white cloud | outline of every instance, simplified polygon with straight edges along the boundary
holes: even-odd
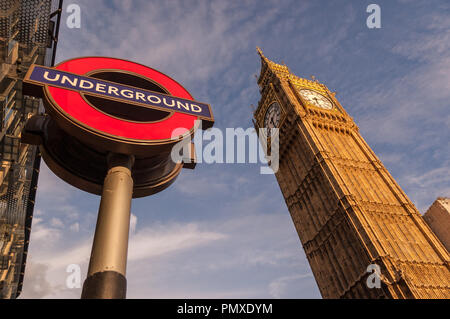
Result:
[[[199,225],[194,223],[190,223],[186,224],[180,224],[162,225],[150,227],[140,230],[131,238],[130,243],[129,253],[128,257],[130,261],[135,261],[160,255],[173,253],[179,250],[184,250],[210,243],[217,240],[223,239],[227,236],[219,233],[202,230],[199,229]]]
[[[80,238],[79,242],[74,246],[70,247],[47,244],[55,241],[55,231],[39,224],[33,230],[33,238],[32,240],[33,248],[32,252],[40,252],[35,254],[31,254],[32,259],[37,266],[29,271],[27,267],[26,278],[24,288],[25,296],[37,295],[34,280],[39,280],[40,284],[45,284],[46,289],[41,289],[40,292],[41,297],[56,297],[55,287],[60,287],[57,289],[63,289],[66,276],[65,269],[70,264],[76,264],[80,265],[87,270],[88,260],[90,255],[91,243],[89,238]],[[180,250],[190,249],[197,246],[208,244],[209,242],[224,238],[221,234],[198,230],[198,225],[192,223],[187,225],[177,224],[151,227],[140,230],[130,237],[129,250],[129,263],[151,258],[161,255],[173,253]],[[36,277],[36,271],[41,271],[39,278],[29,279]]]
[[[72,231],[77,232],[79,232],[80,227],[78,222],[75,223],[71,224],[73,225],[70,225],[69,229]]]
[[[27,298],[38,299],[42,297],[52,293],[54,289],[51,284],[46,278],[48,267],[46,264],[34,263],[28,260],[27,264],[26,273],[26,283],[22,292],[19,298]]]
[[[171,233],[178,228],[184,229],[168,236],[158,235],[161,240],[154,241],[155,244],[167,240],[175,247],[182,240],[188,239],[189,243],[196,237],[195,241],[202,241],[208,238],[207,242],[190,248],[188,244],[182,244],[180,249],[167,249],[167,244],[162,244],[166,252],[157,256],[150,252],[146,253],[149,258],[136,260],[130,256],[128,277],[129,283],[129,297],[164,298],[271,298],[274,284],[269,285],[278,278],[280,270],[294,279],[301,272],[308,273],[310,271],[296,235],[285,230],[293,227],[289,216],[280,214],[256,214],[250,215],[234,216],[230,219],[184,224],[173,227],[163,224],[153,229],[151,233],[147,231],[145,237],[151,238],[159,233],[158,229],[164,233]],[[309,295],[319,297],[315,281],[311,277],[304,282],[292,282],[298,289],[293,293],[301,295],[301,290],[306,287],[310,288]],[[158,252],[158,248],[148,244],[134,247],[139,250],[154,249]],[[286,282],[286,292],[289,287]]]
[[[274,280],[269,284],[269,288],[270,294],[273,298],[278,298],[276,299],[284,298],[287,294],[288,296],[287,291],[293,286],[297,286],[302,283],[298,282],[306,278],[312,278],[312,274],[308,273],[309,274],[302,274],[289,276],[285,276],[278,278]]]
[[[431,14],[426,14],[416,21],[420,28],[411,30],[390,49],[401,60],[407,59],[410,66],[404,68],[405,73],[397,75],[395,73],[385,81],[363,91],[357,99],[359,117],[358,124],[364,137],[371,143],[390,146],[379,155],[397,174],[396,178],[420,211],[426,210],[436,197],[450,195],[449,182],[450,163],[448,158],[450,143],[450,114],[448,110],[450,95],[450,61],[450,32],[448,18],[443,12],[435,11]]]
[[[428,145],[442,141],[428,138],[417,144],[417,138],[424,136],[423,131],[424,124],[430,124],[443,127],[441,135],[449,135],[448,126],[450,115],[448,111],[448,101],[450,97],[450,73],[446,71],[450,69],[450,29],[445,26],[449,24],[447,15],[440,13],[435,13],[417,21],[429,32],[411,30],[407,37],[402,39],[391,49],[392,53],[399,55],[415,62],[408,70],[406,74],[397,76],[393,75],[387,82],[381,82],[375,87],[367,89],[358,100],[359,110],[365,110],[360,126],[373,141],[400,144]]]
[[[42,219],[35,217],[33,220],[32,230],[31,237],[31,242],[40,245],[51,246],[58,241],[61,236],[61,230],[52,227],[42,222]]]
[[[266,215],[238,216],[219,221],[181,223],[177,222],[159,223],[139,229],[130,237],[128,262],[129,296],[153,297],[166,295],[172,297],[180,296],[227,297],[247,297],[270,296],[275,284],[269,284],[276,279],[277,273],[271,273],[261,284],[260,290],[226,287],[219,289],[217,285],[209,289],[192,286],[193,282],[177,283],[177,278],[181,273],[205,284],[218,274],[227,274],[238,278],[243,276],[252,281],[259,280],[257,274],[252,280],[251,269],[255,267],[268,270],[288,264],[289,272],[295,277],[299,268],[308,271],[300,246],[296,245],[297,249],[291,250],[290,241],[299,242],[297,237],[286,231],[286,227],[292,227],[290,219],[287,215]],[[33,241],[34,251],[40,253],[30,255],[33,264],[40,266],[27,270],[23,297],[70,298],[78,298],[81,291],[77,289],[69,289],[65,287],[65,281],[68,275],[65,270],[69,264],[81,265],[83,280],[86,274],[92,239],[84,237],[74,246],[68,247],[64,245],[48,247],[43,241]],[[172,285],[174,290],[167,291],[167,285]],[[40,277],[35,277],[35,271],[40,271]],[[40,289],[35,281],[39,281]]]
[[[62,223],[61,219],[57,218],[51,218],[50,223],[51,226],[57,227],[59,228],[64,226],[63,221]]]
[[[48,197],[52,202],[55,205],[65,202],[69,197],[74,188],[69,185],[56,176],[47,166],[42,159],[40,168],[38,184],[38,190],[37,195],[39,200],[46,200]]]
[[[450,197],[450,163],[448,162],[442,164],[442,166],[425,170],[421,173],[412,173],[401,177],[401,184],[410,190],[409,195],[415,199],[415,203],[419,211],[424,214],[437,197]]]
[[[130,232],[131,234],[135,233],[137,224],[137,220],[138,220],[137,216],[132,213],[131,212],[130,219]]]

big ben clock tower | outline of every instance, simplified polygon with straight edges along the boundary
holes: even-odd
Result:
[[[277,64],[267,59],[258,47],[262,65],[258,83],[262,97],[254,114],[256,128],[279,128],[279,150],[280,162],[276,177],[322,296],[326,298],[450,298],[450,254],[425,222],[415,207],[361,136],[352,119],[325,85],[293,75],[286,66]]]

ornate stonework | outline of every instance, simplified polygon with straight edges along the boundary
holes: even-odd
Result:
[[[286,66],[277,64],[267,59],[258,48],[262,64],[258,83],[262,97],[254,114],[256,128],[263,127],[267,109],[274,102],[278,102],[281,108],[280,125],[280,168],[275,174],[323,298],[450,298],[450,254],[424,221],[418,211],[361,136],[354,122],[327,87],[315,80],[302,79],[292,74]],[[369,288],[367,284],[368,275],[367,266],[377,264],[381,270],[381,288]],[[324,107],[331,102],[331,110]]]

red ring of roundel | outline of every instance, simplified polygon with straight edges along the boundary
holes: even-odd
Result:
[[[169,117],[161,121],[153,123],[136,123],[112,117],[91,107],[82,97],[79,92],[55,87],[48,86],[48,91],[58,107],[71,117],[79,121],[89,128],[111,135],[122,138],[146,141],[153,141],[170,139],[174,130],[180,128],[186,129],[185,131],[181,130],[177,130],[177,137],[194,128],[194,123],[197,117],[192,115],[175,112]],[[151,68],[132,62],[119,59],[103,57],[86,57],[84,58],[78,58],[66,61],[56,66],[57,69],[82,75],[85,75],[92,71],[104,69],[114,69],[132,72],[150,79],[156,82],[168,90],[171,95],[187,99],[193,100],[189,92],[173,79]]]

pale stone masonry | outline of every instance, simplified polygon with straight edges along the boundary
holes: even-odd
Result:
[[[258,82],[261,98],[254,113],[254,128],[269,127],[279,127],[279,169],[276,173],[277,180],[318,286],[323,298],[390,298],[395,299],[414,298],[450,298],[450,257],[449,252],[426,223],[416,208],[363,138],[353,120],[341,105],[333,92],[315,79],[310,80],[298,77],[289,71],[287,66],[272,62],[259,50],[261,58],[261,70]],[[369,271],[378,266],[381,273],[378,277],[380,285],[373,285],[374,274]],[[276,107],[278,112],[269,112]]]
[[[450,250],[450,198],[445,198],[439,197],[430,207],[424,215],[423,217],[426,222],[444,245],[449,252]]]

